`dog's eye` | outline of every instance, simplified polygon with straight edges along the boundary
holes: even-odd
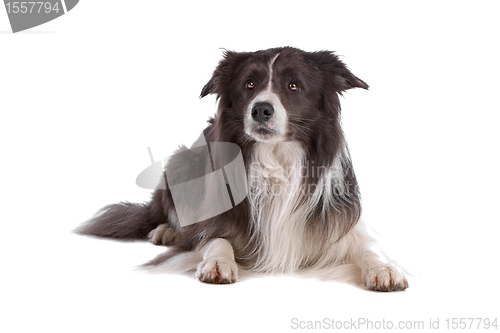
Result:
[[[288,87],[290,90],[295,91],[299,91],[300,89],[300,88],[297,84],[293,83],[290,83]]]
[[[253,82],[248,82],[246,85],[246,86],[248,89],[252,89],[255,88],[255,83]]]

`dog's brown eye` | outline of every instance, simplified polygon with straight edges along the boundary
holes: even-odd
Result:
[[[248,82],[246,86],[248,89],[252,89],[255,88],[255,83],[253,82]]]
[[[297,84],[293,83],[290,83],[288,87],[290,90],[295,91],[299,91],[300,89],[300,88]]]

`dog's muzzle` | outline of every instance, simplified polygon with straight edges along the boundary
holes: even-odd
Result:
[[[287,119],[286,112],[276,94],[269,91],[263,91],[250,102],[246,111],[245,120],[245,133],[253,138],[257,141],[264,142],[275,142],[282,141],[286,138],[284,136],[286,129],[286,123]]]

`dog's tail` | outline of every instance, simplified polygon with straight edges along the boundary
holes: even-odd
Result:
[[[99,211],[94,216],[81,227],[74,231],[78,234],[125,240],[145,240],[150,231],[156,228],[158,225],[166,222],[163,214],[156,214],[152,210],[151,203],[140,204],[125,202],[106,206]]]

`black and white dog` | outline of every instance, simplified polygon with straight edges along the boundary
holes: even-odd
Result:
[[[330,51],[306,52],[292,47],[285,47],[253,52],[227,52],[200,95],[216,94],[219,102],[217,113],[203,133],[207,142],[226,142],[238,145],[243,159],[247,190],[245,198],[230,209],[218,215],[187,226],[181,226],[168,179],[154,191],[151,201],[146,204],[119,203],[105,207],[78,231],[82,234],[119,239],[149,239],[154,243],[168,246],[169,250],[146,265],[195,269],[197,278],[207,283],[232,283],[238,280],[238,267],[259,272],[284,272],[314,271],[349,263],[359,266],[362,281],[367,288],[380,291],[400,291],[409,286],[402,270],[388,260],[368,233],[362,221],[359,190],[348,150],[340,124],[340,110],[339,95],[351,88],[368,89],[368,85],[353,75],[339,58]],[[164,177],[175,178],[192,173],[194,156],[180,154],[168,161]],[[210,190],[206,190],[200,202],[199,209],[211,204]]]

